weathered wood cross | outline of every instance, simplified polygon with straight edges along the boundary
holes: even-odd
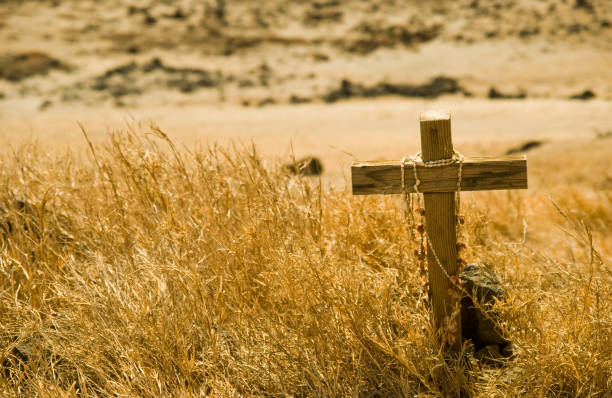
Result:
[[[458,257],[454,195],[458,188],[460,162],[455,162],[450,164],[434,167],[427,167],[423,164],[417,164],[416,169],[419,183],[418,192],[424,194],[424,199],[427,236],[430,240],[427,252],[430,293],[434,324],[437,329],[441,327],[445,318],[453,314],[455,303],[448,294],[451,283],[448,276],[457,276],[459,267],[457,263]],[[483,158],[464,158],[461,167],[460,191],[512,189],[527,189],[527,172],[526,159],[523,155]],[[384,194],[415,193],[415,178],[413,166],[402,167],[402,161],[378,161],[376,162],[353,162],[352,167],[352,189],[354,195]],[[422,159],[424,163],[451,158],[454,153],[451,135],[450,112],[430,111],[421,114],[420,120]],[[460,349],[462,342],[460,313],[455,320],[457,327],[453,349]],[[436,254],[445,272],[437,263]],[[404,174],[404,183],[402,186],[402,170]]]

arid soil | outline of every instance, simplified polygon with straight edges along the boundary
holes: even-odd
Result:
[[[0,5],[0,138],[6,142],[32,135],[55,147],[82,141],[76,121],[81,121],[95,140],[111,129],[124,128],[127,120],[140,122],[152,119],[172,137],[190,146],[197,141],[254,140],[264,153],[287,159],[291,154],[319,156],[327,166],[325,177],[340,184],[351,159],[395,157],[418,150],[418,112],[430,108],[448,108],[454,113],[454,142],[470,154],[497,155],[532,139],[548,143],[534,151],[552,150],[560,140],[584,144],[595,140],[599,149],[612,130],[612,3],[605,0],[486,1],[403,2],[390,0],[366,1],[271,1],[223,0],[166,2],[154,1],[3,1]]]

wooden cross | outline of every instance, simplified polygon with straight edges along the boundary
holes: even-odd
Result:
[[[448,294],[451,283],[449,276],[458,276],[458,256],[456,232],[455,202],[454,197],[458,187],[459,161],[446,165],[435,167],[426,167],[422,164],[416,166],[417,175],[419,180],[418,191],[424,195],[426,230],[430,243],[427,251],[430,292],[434,325],[439,329],[443,324],[445,318],[453,314],[455,303]],[[460,191],[512,189],[527,189],[527,173],[526,156],[464,158],[462,163]],[[402,161],[378,161],[376,162],[353,162],[352,167],[352,189],[354,195],[384,194],[415,193],[415,178],[412,164],[402,168]],[[421,114],[420,121],[422,156],[423,163],[452,158],[454,153],[451,136],[450,112],[430,111]],[[459,313],[455,319],[457,330],[452,348],[456,350],[460,349],[462,343],[461,328],[461,318]],[[437,263],[436,254],[445,272]],[[404,183],[402,187],[402,169],[404,174]]]

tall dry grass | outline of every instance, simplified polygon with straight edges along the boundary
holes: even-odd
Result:
[[[33,142],[5,152],[0,163],[1,248],[0,257],[0,396],[70,396],[422,396],[612,396],[612,281],[608,235],[612,232],[612,194],[602,191],[585,194],[568,188],[558,201],[536,192],[485,193],[465,196],[467,259],[489,264],[504,279],[508,299],[495,304],[503,319],[500,326],[516,346],[516,356],[499,367],[476,361],[467,346],[462,360],[447,358],[431,330],[417,265],[408,255],[408,240],[397,197],[357,198],[321,185],[320,181],[286,175],[277,162],[259,157],[254,148],[231,149],[211,146],[195,151],[176,148],[159,129],[146,134],[132,131],[111,134],[106,144],[92,145],[90,154],[49,154]]]

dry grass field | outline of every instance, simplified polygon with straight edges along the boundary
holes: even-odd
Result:
[[[130,131],[111,135],[105,144],[92,145],[90,155],[46,153],[38,144],[24,144],[3,155],[0,171],[2,218],[0,340],[2,367],[1,396],[559,396],[609,396],[612,389],[612,242],[612,192],[570,186],[551,194],[527,192],[464,194],[466,261],[484,261],[503,279],[508,297],[494,306],[502,315],[501,329],[515,345],[515,357],[500,363],[477,362],[468,344],[461,360],[448,359],[432,332],[417,264],[409,255],[406,229],[397,197],[352,198],[350,192],[325,189],[320,181],[288,175],[280,165],[258,155],[255,148],[205,147],[192,152],[178,151],[161,130],[134,127]]]
[[[612,2],[605,0],[312,1],[192,0],[170,1],[0,0],[0,397],[612,397]],[[502,336],[513,343],[512,357],[487,359],[467,340],[459,356],[446,352],[432,326],[420,261],[409,250],[413,247],[399,196],[353,197],[350,187],[350,161],[396,159],[418,152],[418,113],[431,108],[452,110],[454,146],[467,156],[498,156],[513,148],[527,153],[529,190],[461,193],[463,261],[483,263],[501,279],[507,294],[490,308]],[[322,176],[292,175],[285,165],[309,154],[323,162]]]

